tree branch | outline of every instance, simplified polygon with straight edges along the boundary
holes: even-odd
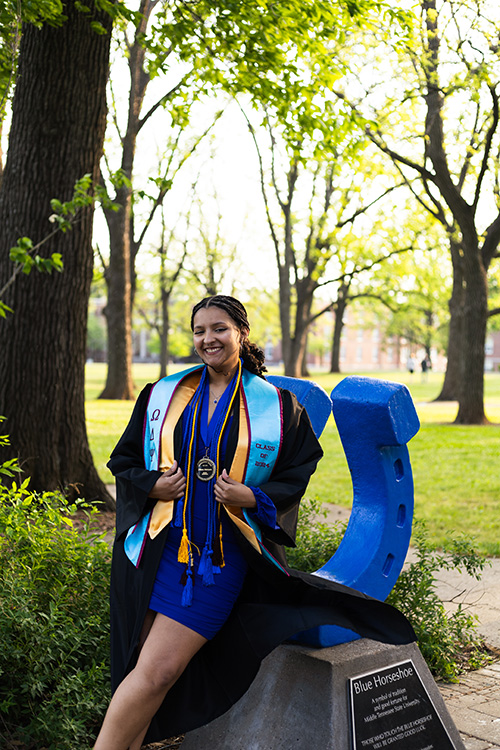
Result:
[[[479,175],[476,187],[474,199],[472,207],[475,214],[479,200],[484,177],[488,168],[488,163],[490,156],[493,138],[498,126],[499,118],[499,107],[498,96],[493,86],[489,87],[492,98],[492,121],[488,131]]]
[[[169,100],[179,89],[182,85],[186,79],[191,74],[192,70],[183,76],[183,78],[168,92],[155,103],[148,111],[143,117],[138,119],[137,128],[137,133],[139,133],[142,128],[145,124],[155,112]]]
[[[238,101],[237,103],[247,123],[247,126],[253,141],[257,154],[259,165],[261,192],[264,202],[266,215],[268,224],[275,249],[275,251],[278,269],[282,270],[282,263],[280,255],[280,249],[279,240],[271,217],[268,198],[265,183],[264,169],[262,156],[253,126],[245,112]]]

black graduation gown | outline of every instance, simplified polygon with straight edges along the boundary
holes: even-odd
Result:
[[[324,624],[332,624],[351,629],[363,636],[390,643],[407,643],[416,639],[412,627],[399,610],[347,587],[316,576],[287,568],[288,576],[258,553],[235,527],[234,531],[249,566],[242,592],[224,626],[195,656],[167,696],[151,724],[145,741],[152,742],[192,730],[209,722],[229,709],[247,690],[257,673],[262,659],[278,645],[298,632]],[[111,674],[113,691],[133,667],[137,656],[137,644],[167,533],[168,526],[153,541],[148,537],[139,567],[135,568],[125,555],[123,545],[126,532],[155,503],[147,496],[162,472],[145,470],[142,445],[145,413],[151,385],[140,394],[128,426],[113,452],[108,465],[116,478],[117,494],[116,535],[113,551],[111,586]],[[322,452],[305,411],[290,392],[282,390],[284,442],[270,480],[260,487],[276,504],[278,530],[263,530],[263,541],[268,550],[282,563],[287,564],[282,545],[294,546],[299,503]],[[225,462],[228,471],[234,454],[238,432],[238,416],[231,423]],[[179,423],[174,434],[175,456],[179,455],[182,436]],[[237,402],[233,414],[238,415]]]

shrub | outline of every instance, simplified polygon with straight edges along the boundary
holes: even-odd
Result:
[[[322,504],[317,498],[311,499],[305,498],[301,504],[296,536],[296,547],[286,549],[287,560],[290,567],[307,572],[314,572],[324,565],[331,557],[339,545],[345,531],[347,523],[337,522],[332,525],[319,519],[326,518],[326,512],[323,508]]]
[[[444,604],[436,593],[436,573],[440,570],[462,570],[479,579],[486,562],[485,558],[477,553],[472,542],[468,539],[451,537],[442,553],[436,552],[429,544],[427,530],[423,522],[415,521],[412,540],[416,553],[416,560],[403,570],[387,600],[405,614],[415,629],[419,647],[431,671],[435,677],[454,682],[460,673],[469,669],[476,669],[489,661],[488,651],[477,631],[477,617],[466,612],[460,605],[454,613],[447,612]],[[314,572],[324,565],[332,556],[340,543],[346,527],[345,523],[328,524],[318,518],[327,516],[319,501],[306,499],[302,503],[297,531],[297,548],[287,551],[288,562],[292,567],[309,572]]]
[[[27,479],[21,486],[0,487],[0,631],[2,635],[2,647],[0,651],[0,712],[2,716],[0,739],[8,740],[8,746],[23,743],[26,748],[69,750],[89,748],[109,700],[109,616],[108,593],[110,566],[109,546],[90,528],[96,509],[79,504],[78,508],[86,509],[83,527],[77,530],[70,516],[76,512],[77,505],[68,506],[63,496],[57,493],[37,494],[29,491]]]
[[[409,619],[416,633],[419,647],[431,671],[435,676],[448,681],[456,681],[459,674],[468,669],[476,669],[489,661],[489,656],[484,642],[477,632],[478,617],[465,611],[460,604],[454,612],[448,612],[436,592],[436,575],[439,570],[463,570],[479,580],[486,563],[485,558],[477,553],[472,542],[464,537],[450,537],[443,552],[437,552],[430,547],[425,522],[417,521],[414,526],[413,541],[417,559],[403,570],[388,598],[388,602],[400,609]]]

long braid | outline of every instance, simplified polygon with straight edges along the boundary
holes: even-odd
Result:
[[[246,338],[242,343],[241,356],[243,360],[243,363],[247,370],[260,376],[268,370],[264,363],[265,357],[263,350]]]
[[[223,295],[214,295],[203,299],[193,307],[191,319],[191,329],[194,330],[194,318],[197,312],[201,309],[213,306],[220,308],[229,315],[241,332],[250,330],[250,326],[246,310],[240,301],[231,296]],[[263,377],[263,373],[267,371],[264,363],[265,357],[263,350],[255,344],[249,341],[247,337],[243,337],[241,347],[241,355],[245,368],[258,376]]]

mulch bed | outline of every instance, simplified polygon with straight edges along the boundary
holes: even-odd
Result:
[[[180,736],[169,739],[159,743],[154,743],[143,746],[143,750],[174,750],[181,747],[181,744],[184,738],[184,735],[180,735]]]

